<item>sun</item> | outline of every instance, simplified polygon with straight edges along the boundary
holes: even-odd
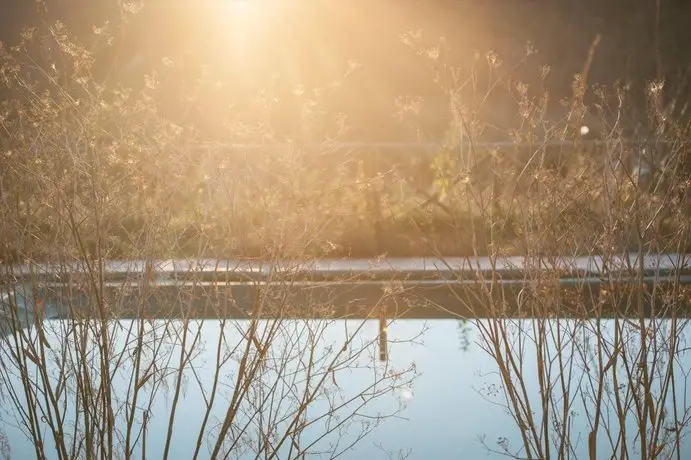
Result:
[[[230,8],[236,14],[248,14],[252,11],[260,7],[261,1],[253,0],[221,0],[226,2],[227,8]]]
[[[218,6],[222,11],[218,12],[224,15],[227,19],[234,20],[248,20],[253,21],[265,18],[274,11],[280,2],[269,0],[216,0]]]
[[[222,28],[224,28],[229,38],[239,44],[251,42],[256,39],[270,29],[272,20],[276,17],[277,10],[282,2],[274,0],[215,0],[211,13]]]

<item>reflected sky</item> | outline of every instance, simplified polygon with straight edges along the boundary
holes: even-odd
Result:
[[[343,448],[360,433],[362,420],[380,413],[401,412],[384,422],[340,457],[349,459],[376,458],[444,459],[449,458],[499,458],[487,448],[498,449],[505,442],[517,449],[520,444],[520,433],[514,421],[507,412],[496,360],[488,352],[477,324],[448,320],[417,321],[407,320],[390,323],[388,329],[388,362],[380,362],[377,348],[378,326],[377,321],[359,322],[334,321],[321,328],[307,321],[285,321],[274,347],[267,354],[267,360],[292,360],[298,368],[300,359],[295,342],[314,340],[317,345],[315,368],[325,368],[328,359],[341,345],[347,335],[355,338],[350,347],[362,351],[329,379],[329,387],[340,391],[344,401],[366,390],[374,379],[397,372],[413,377],[412,384],[404,377],[391,392],[385,392],[355,412],[362,418],[343,432],[336,432],[315,445],[326,448],[339,442]],[[169,458],[192,458],[199,430],[205,411],[205,400],[201,389],[210,390],[214,375],[217,340],[221,332],[221,321],[205,320],[190,325],[190,337],[201,328],[197,350],[190,359],[195,369],[184,372],[183,390],[178,402]],[[148,458],[163,458],[173,393],[160,389],[150,412],[146,449]],[[6,400],[2,402],[0,426],[10,440],[13,458],[31,458],[35,456],[33,446],[15,425],[16,414]],[[224,417],[238,365],[231,361],[224,369],[219,382],[218,399],[212,413],[207,434],[211,434]],[[580,401],[586,395],[573,391],[574,409],[570,422],[574,435],[580,437],[573,453],[573,458],[587,458],[588,419]],[[536,353],[527,347],[523,368],[527,393],[534,404],[539,400]],[[123,359],[113,382],[114,398],[126,401],[133,363]],[[60,357],[60,347],[68,342],[63,334],[66,321],[47,321],[46,327],[51,348]],[[136,322],[122,320],[113,329],[117,337],[116,348],[132,350],[133,337],[126,332],[136,329]],[[224,332],[229,343],[239,342],[249,323],[242,321],[226,323]],[[330,411],[324,398],[317,398],[308,411],[308,417],[316,418]],[[318,439],[325,425],[318,423],[307,430],[302,442]],[[512,333],[524,338],[530,335],[530,321],[517,322]],[[677,394],[684,397],[678,403],[682,410],[688,407],[686,400],[690,394],[679,379]],[[198,458],[212,458],[206,436]],[[608,456],[608,445],[602,434],[598,440],[599,452]],[[688,356],[684,355],[678,361],[679,368],[687,371],[691,368]],[[570,379],[575,382],[581,381],[585,370],[571,370]],[[603,323],[602,335],[612,335],[611,323]],[[177,368],[180,354],[172,354],[170,368]],[[118,415],[116,425],[123,429],[124,412]],[[289,406],[289,393],[282,393],[285,405],[285,411]],[[559,323],[563,328],[577,323],[572,321]],[[287,449],[279,452],[278,458],[287,458]],[[162,327],[164,322],[151,323],[150,328]],[[49,452],[48,458],[59,458],[55,452]],[[265,376],[268,383],[273,379],[269,371]],[[247,452],[239,458],[255,458]],[[139,449],[133,458],[143,458]],[[587,334],[581,334],[584,343],[588,342]],[[553,329],[542,334],[551,336]],[[19,381],[12,382],[19,389]]]

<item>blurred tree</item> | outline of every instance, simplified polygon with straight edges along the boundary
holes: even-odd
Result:
[[[438,35],[447,39],[440,60],[468,74],[474,65],[478,81],[483,81],[487,70],[476,65],[473,56],[492,50],[508,64],[524,57],[528,41],[539,51],[535,62],[552,66],[546,84],[554,102],[570,94],[573,74],[581,71],[593,38],[600,33],[602,38],[589,73],[589,82],[610,86],[621,79],[630,85],[637,110],[644,114],[646,84],[657,77],[667,80],[665,98],[686,100],[691,90],[687,80],[691,51],[685,44],[691,39],[691,4],[679,0],[609,1],[534,0],[521,2],[474,2],[463,0],[352,2],[292,2],[278,13],[259,20],[247,53],[231,51],[239,38],[228,30],[230,22],[214,10],[220,2],[169,2],[158,0],[144,0],[137,14],[122,13],[138,9],[141,2],[108,0],[88,1],[84,0],[31,2],[20,0],[0,0],[0,41],[15,42],[23,25],[49,24],[58,18],[82,39],[92,38],[94,27],[109,21],[114,40],[112,46],[101,46],[93,72],[96,79],[141,86],[144,74],[160,64],[162,57],[184,55],[186,79],[166,87],[171,95],[177,95],[203,68],[233,89],[234,104],[256,97],[256,92],[271,86],[278,92],[274,118],[278,135],[290,137],[298,132],[301,106],[293,97],[296,86],[308,93],[336,81],[348,70],[346,63],[358,63],[363,70],[352,72],[350,84],[333,90],[325,100],[349,117],[352,138],[381,140],[411,137],[392,116],[397,96],[414,95],[426,100],[427,136],[440,137],[449,120],[447,95],[428,83],[434,75],[434,68],[420,65],[420,59],[402,45],[400,35],[411,30],[422,30],[424,46],[436,47]],[[216,110],[228,110],[228,100],[215,98],[206,109],[205,123],[211,127]],[[517,68],[514,77],[535,84],[534,77]],[[497,96],[495,112],[505,110]],[[179,107],[171,105],[171,113],[180,113]],[[681,114],[684,103],[674,107]]]

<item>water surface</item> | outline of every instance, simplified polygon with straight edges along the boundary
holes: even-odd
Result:
[[[238,427],[250,422],[244,433],[231,430],[228,438],[236,441],[231,457],[254,458],[260,445],[258,426],[269,426],[274,416],[278,433],[282,433],[280,416],[293,416],[302,394],[316,383],[315,376],[328,374],[321,392],[312,400],[304,417],[313,424],[304,430],[299,442],[302,447],[315,442],[310,451],[342,452],[341,458],[409,458],[413,459],[478,458],[497,458],[502,447],[520,454],[521,431],[507,409],[506,390],[498,373],[499,365],[485,339],[491,322],[471,323],[449,320],[391,322],[388,328],[388,361],[379,361],[378,321],[282,321],[273,346],[266,350],[264,374],[251,389],[235,421]],[[537,333],[532,320],[521,320],[507,328],[515,356],[523,349],[522,371],[525,399],[531,402],[539,426],[541,404],[536,336],[546,338],[548,356],[540,356],[540,362],[548,361],[556,410],[563,403],[558,386],[562,374],[572,385],[569,391],[570,408],[568,421],[574,443],[571,458],[588,458],[588,436],[593,418],[592,379],[586,378],[598,369],[597,343],[610,343],[614,334],[613,321],[601,322],[598,342],[595,322],[553,321]],[[192,352],[182,374],[182,391],[178,397],[169,450],[169,458],[192,458],[214,379],[218,338],[224,333],[223,347],[246,343],[242,338],[250,322],[207,320],[189,323],[185,347]],[[146,449],[147,458],[163,458],[180,362],[183,322],[177,321],[145,323],[149,346],[160,345],[157,365],[170,371],[155,394],[151,408],[136,411],[133,433],[142,428],[145,411],[148,415]],[[125,402],[131,402],[138,322],[122,320],[108,328],[114,338],[112,396],[120,449],[124,451],[126,426]],[[231,400],[239,364],[231,358],[221,369],[216,395],[197,458],[210,458],[212,445]],[[44,321],[46,340],[50,347],[46,359],[53,388],[59,386],[60,364],[76,364],[69,347],[74,346],[68,321]],[[34,448],[17,423],[21,415],[12,407],[5,387],[0,426],[10,441],[13,459],[35,458]],[[672,412],[672,393],[678,397],[676,405],[681,412],[688,408],[686,401],[691,394],[684,384],[691,362],[685,352],[675,358],[678,373],[675,390],[661,400],[667,401],[666,411]],[[609,399],[609,409],[603,408],[600,423],[609,423],[613,433],[620,425],[614,414],[614,399]],[[19,395],[23,394],[17,369],[8,366],[5,375]],[[66,432],[70,434],[69,421],[75,418],[74,399],[65,395]],[[609,456],[612,449],[602,427],[597,442],[599,454]],[[99,373],[98,353],[95,345],[86,358],[95,376]],[[142,387],[137,403],[142,406],[154,389],[150,381]],[[348,337],[352,339],[332,372],[327,371]],[[633,408],[625,423],[631,433],[637,428]],[[277,451],[277,458],[288,458],[291,442],[287,442]],[[28,375],[41,387],[41,378],[31,362]],[[58,458],[51,441],[45,441],[48,458]],[[63,380],[71,390],[77,386],[74,374]],[[142,442],[136,444],[133,458],[142,458]],[[629,441],[632,456],[638,443],[633,435]],[[266,322],[259,324],[260,331],[278,323]],[[396,414],[378,423],[375,418],[388,414]],[[11,360],[6,347],[2,358],[6,363]],[[359,433],[371,430],[369,434],[357,442]],[[691,450],[685,444],[682,451],[691,456]],[[49,431],[44,427],[43,433],[49,440]],[[314,374],[308,380],[307,368]],[[669,320],[660,324],[670,328]]]

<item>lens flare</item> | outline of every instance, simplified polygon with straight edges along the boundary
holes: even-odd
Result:
[[[413,394],[411,390],[407,389],[402,389],[399,394],[402,399],[406,400],[410,400],[413,398]]]

